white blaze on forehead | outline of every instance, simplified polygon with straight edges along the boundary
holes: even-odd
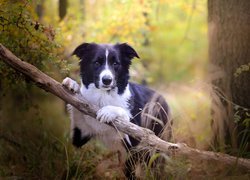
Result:
[[[110,76],[113,80],[113,75],[108,65],[108,58],[109,52],[107,48],[105,51],[106,62],[105,63],[105,69],[101,72],[99,76],[100,78],[100,85],[102,85],[102,78],[105,76]],[[113,83],[112,81],[111,86]]]
[[[108,58],[109,52],[107,48],[105,51],[105,58],[106,56],[105,63],[105,69],[108,69]]]
[[[100,77],[101,78],[106,75],[109,76],[111,76],[113,79],[113,75],[110,69],[109,70],[108,62],[108,58],[109,52],[107,48],[105,51],[106,62],[105,63],[105,69],[101,72]]]
[[[106,61],[107,63],[109,53],[108,49],[105,50]]]

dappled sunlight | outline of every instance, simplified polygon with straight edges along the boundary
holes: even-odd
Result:
[[[175,142],[182,142],[186,143],[192,147],[202,149],[206,149],[210,146],[211,134],[211,112],[210,106],[211,102],[210,97],[210,87],[208,83],[200,82],[194,82],[190,83],[170,83],[166,88],[160,87],[160,92],[164,95],[170,106],[172,111],[174,139]]]

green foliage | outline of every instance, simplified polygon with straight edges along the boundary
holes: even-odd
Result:
[[[146,177],[149,178],[151,177],[151,180],[153,178],[153,174],[151,172],[153,164],[161,155],[160,153],[156,153],[150,157],[149,162],[146,166]]]
[[[148,162],[148,164],[144,163],[139,164],[143,167],[140,169],[146,169],[144,173],[143,170],[141,170],[140,175],[140,179],[148,179],[152,180],[161,179],[179,179],[184,177],[188,178],[188,170],[190,170],[190,164],[185,159],[181,158],[175,158],[174,160],[168,156],[164,153],[161,153],[153,152]]]
[[[139,65],[138,61],[134,62],[134,67],[135,71],[134,76],[139,76],[146,77],[146,81],[156,83],[159,81],[186,80],[203,74],[203,67],[207,60],[206,55],[207,43],[206,32],[206,12],[205,8],[206,2],[204,1],[197,3],[190,1],[187,2],[177,1],[128,1],[121,3],[118,1],[99,1],[93,4],[87,4],[86,8],[89,13],[86,14],[86,21],[85,25],[86,31],[85,41],[104,42],[127,42],[133,45],[139,52],[143,66]],[[99,8],[99,11],[90,11],[94,8]]]
[[[8,48],[17,56],[21,59],[30,63],[34,65],[40,69],[48,72],[53,68],[60,69],[63,73],[66,69],[66,65],[60,56],[60,45],[55,40],[56,31],[50,26],[45,26],[36,21],[37,18],[34,12],[34,7],[32,3],[28,1],[11,1],[1,0],[0,3],[1,7],[0,24],[0,42]],[[8,82],[5,84],[9,85],[19,81],[19,80],[24,78],[16,73],[2,62],[0,62],[0,72],[2,81],[6,80],[12,83]]]
[[[83,1],[73,0],[69,2],[67,16],[57,25],[63,35],[59,37],[60,41],[64,43],[69,54],[77,45],[83,42],[109,43],[126,42],[132,45],[138,52],[141,58],[140,60],[134,60],[132,68],[132,78],[137,81],[146,80],[150,83],[157,83],[161,81],[167,82],[172,81],[184,81],[192,79],[195,77],[202,78],[205,73],[205,66],[207,62],[207,20],[206,1],[192,1],[194,0],[182,1],[167,0],[155,1],[112,0],[94,1]],[[47,1],[44,8],[52,10],[43,16],[44,21],[54,24],[58,21],[57,9],[58,7],[56,1]]]
[[[239,76],[244,72],[250,71],[250,63],[246,64],[241,65],[239,68],[237,68],[234,74],[235,77],[238,77]]]
[[[247,149],[249,145],[249,142],[248,142],[250,135],[250,112],[249,114],[250,110],[249,109],[242,107],[238,105],[234,105],[234,111],[235,109],[234,118],[234,122],[240,126],[242,126],[239,128],[240,132],[239,131],[238,135],[240,138],[238,154],[240,156],[246,157],[246,158],[250,157],[250,154]]]
[[[148,14],[151,10],[149,1],[123,1],[125,2],[117,1],[99,1],[95,3],[86,3],[86,9],[89,13],[86,13],[86,18],[85,27],[90,31],[86,31],[86,40],[88,41],[113,43],[116,42],[128,42],[134,45],[140,46],[143,43],[144,39],[143,33],[149,29],[146,24],[146,18],[144,14]],[[90,11],[94,8],[98,8],[98,11]]]
[[[150,59],[151,64],[155,65],[151,72],[158,72],[158,74],[153,74],[155,80],[171,81],[176,80],[180,81],[193,79],[195,77],[201,78],[204,74],[204,66],[207,60],[207,31],[206,16],[207,18],[206,9],[206,1],[192,1],[170,1],[155,3],[154,7],[159,11],[153,14],[151,19],[152,32],[150,32],[150,36],[152,43],[149,51],[145,50],[144,52],[150,53],[146,59]],[[156,65],[160,63],[160,67]]]

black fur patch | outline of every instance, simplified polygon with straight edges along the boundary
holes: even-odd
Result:
[[[90,135],[82,137],[82,134],[80,129],[76,127],[75,127],[73,131],[73,135],[72,144],[77,147],[79,148],[80,147],[85,144],[89,141],[91,137]]]

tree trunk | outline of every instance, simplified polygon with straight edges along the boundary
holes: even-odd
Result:
[[[81,16],[83,19],[84,21],[86,9],[85,8],[85,0],[79,0],[80,5],[79,3],[80,8]]]
[[[213,69],[213,73],[211,73],[213,89],[212,114],[213,122],[212,124],[214,132],[214,145],[221,148],[222,147],[228,152],[241,155],[242,152],[246,152],[250,150],[249,141],[249,128],[250,124],[249,120],[250,98],[250,73],[249,69],[250,63],[250,0],[244,0],[239,1],[233,0],[208,0],[208,16],[209,38],[209,59]],[[249,154],[242,154],[249,157]]]
[[[59,0],[59,17],[61,21],[65,16],[67,12],[67,8],[68,4],[67,0]]]
[[[36,8],[36,12],[38,16],[39,20],[39,22],[41,22],[43,18],[44,14],[44,0],[40,0],[38,4],[37,2]]]

